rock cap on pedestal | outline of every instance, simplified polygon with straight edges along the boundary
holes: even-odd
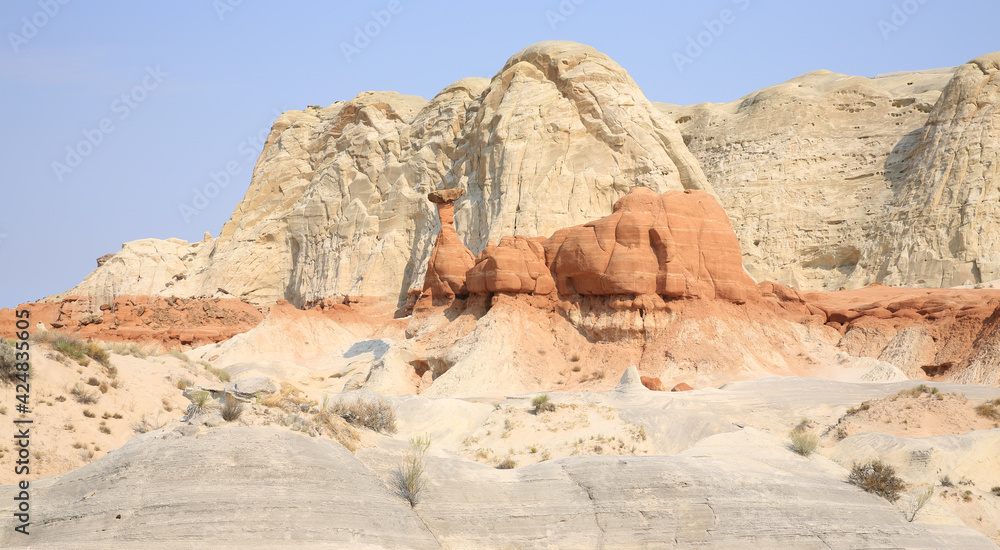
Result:
[[[465,190],[461,188],[451,188],[428,193],[428,200],[433,203],[438,204],[442,204],[451,203],[457,200],[464,195]]]

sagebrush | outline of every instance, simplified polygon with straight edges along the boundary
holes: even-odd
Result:
[[[848,477],[849,482],[867,491],[883,497],[893,503],[899,499],[899,493],[907,488],[905,482],[900,478],[896,476],[894,468],[878,459],[874,459],[867,462],[854,464]]]
[[[363,427],[382,433],[396,433],[396,422],[394,408],[388,403],[378,398],[368,399],[360,398],[350,403],[341,401],[331,404],[329,408],[330,412],[339,416],[352,425]]]

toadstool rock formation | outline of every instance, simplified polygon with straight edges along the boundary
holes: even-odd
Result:
[[[464,190],[456,188],[429,193],[428,199],[436,204],[441,226],[429,262],[424,282],[422,294],[437,298],[446,298],[463,297],[469,294],[466,288],[466,272],[474,266],[474,257],[461,241],[454,227],[454,202],[464,194]]]

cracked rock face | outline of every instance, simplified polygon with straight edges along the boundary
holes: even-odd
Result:
[[[804,290],[836,290],[843,286],[861,286],[874,281],[857,270],[865,244],[875,235],[871,228],[892,196],[892,187],[917,141],[915,133],[921,129],[954,69],[885,74],[872,78],[840,74],[820,69],[753,93],[730,103],[683,106],[657,104],[678,126],[689,149],[701,165],[728,214],[742,246],[744,266],[758,281],[769,280]]]
[[[895,285],[946,287],[1000,279],[1000,177],[1000,56],[999,52],[978,58],[958,68],[927,120],[909,157],[909,164],[894,185],[890,217],[877,228],[881,238],[866,249],[866,268],[870,277]]]

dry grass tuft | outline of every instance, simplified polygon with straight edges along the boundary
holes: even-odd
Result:
[[[795,452],[803,456],[807,457],[813,453],[817,447],[820,439],[815,435],[804,430],[795,429],[790,432],[789,436],[791,443],[791,449]]]
[[[96,404],[98,401],[100,396],[96,392],[86,389],[83,385],[78,382],[74,386],[71,392],[76,401],[82,404]]]
[[[228,422],[232,422],[239,419],[244,410],[244,403],[232,396],[227,394],[226,399],[221,411],[224,420]]]
[[[356,431],[341,417],[332,413],[328,410],[323,410],[314,417],[314,422],[334,439],[350,451],[353,452],[356,450],[359,437]]]

